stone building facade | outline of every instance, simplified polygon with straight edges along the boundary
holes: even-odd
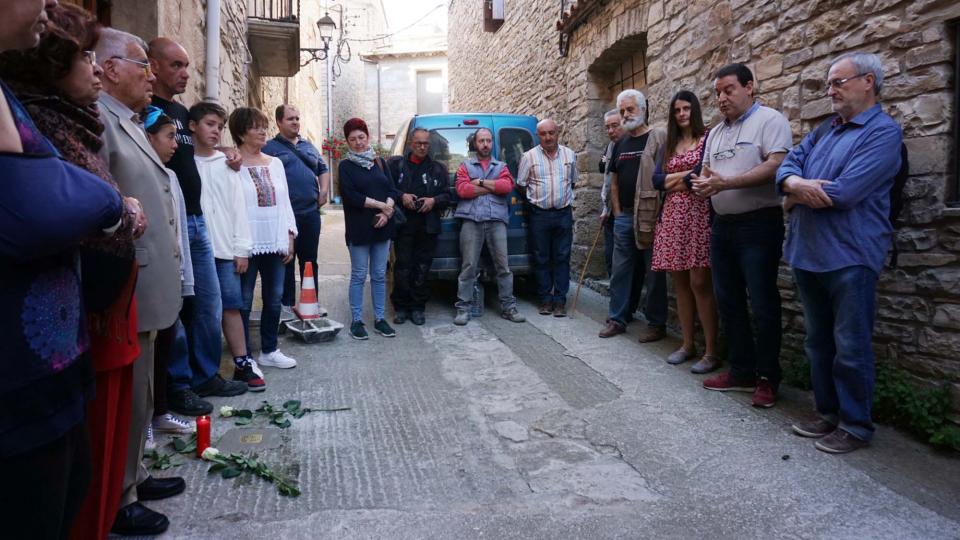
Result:
[[[563,20],[555,0],[493,0],[504,8],[503,22],[484,25],[485,1],[452,0],[449,7],[449,43],[451,111],[490,110],[554,117],[562,126],[561,142],[578,151],[581,180],[576,192],[574,266],[581,269],[598,227],[600,177],[595,168],[606,139],[602,127],[602,113],[613,107],[617,91],[630,86],[643,90],[650,100],[650,124],[665,127],[668,101],[675,91],[688,88],[700,96],[707,121],[716,124],[720,118],[712,91],[713,72],[733,60],[748,63],[756,74],[758,100],[785,113],[791,123],[796,141],[831,110],[824,85],[830,58],[844,51],[878,52],[883,60],[886,78],[881,104],[902,125],[910,156],[910,179],[905,190],[906,204],[896,242],[901,251],[898,268],[884,270],[880,281],[875,343],[879,358],[893,360],[924,382],[951,382],[956,408],[960,393],[960,210],[948,204],[957,201],[956,91],[957,87],[957,26],[960,4],[953,0],[689,0],[584,0],[563,2],[567,15]],[[802,355],[802,310],[787,267],[781,269],[781,288],[784,300],[785,357]],[[602,276],[601,257],[594,257],[588,270],[592,276]],[[559,53],[565,40],[565,57]]]
[[[248,0],[220,0],[220,30],[219,101],[229,111],[242,106],[259,107],[272,119],[275,106],[285,102],[297,104],[301,108],[303,134],[319,146],[327,132],[326,95],[327,63],[323,61],[308,63],[291,76],[282,77],[268,76],[262,72],[259,60],[249,44],[250,18],[267,3]],[[206,14],[209,1],[139,0],[110,1],[102,0],[63,0],[84,7],[96,14],[104,24],[138,35],[147,41],[159,36],[172,37],[184,46],[191,58],[191,78],[186,92],[177,98],[187,106],[204,98]],[[335,54],[338,40],[345,38],[352,49],[349,62],[331,62],[333,127],[341,125],[348,117],[362,115],[362,91],[364,71],[360,55],[386,45],[387,41],[371,38],[387,34],[387,20],[381,0],[348,0],[337,4],[330,14],[337,24],[332,47]],[[275,1],[269,4],[279,18],[298,23],[299,47],[321,48],[316,22],[326,13],[320,2]],[[225,142],[230,143],[229,134],[225,132]],[[304,53],[299,60],[308,58]],[[290,46],[278,43],[277,47]]]
[[[448,68],[445,49],[416,51],[380,51],[364,56],[365,76],[364,111],[367,116],[372,140],[388,149],[392,147],[399,128],[415,114],[448,112],[447,72]],[[422,108],[417,96],[426,90],[437,98],[433,108]]]

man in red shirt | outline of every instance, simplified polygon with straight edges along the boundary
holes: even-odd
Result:
[[[506,229],[509,219],[509,195],[515,185],[512,176],[505,163],[492,158],[493,139],[491,130],[480,127],[473,136],[477,157],[463,161],[456,172],[456,190],[460,199],[454,216],[461,220],[460,238],[461,270],[458,280],[457,314],[454,323],[458,325],[466,325],[470,318],[469,308],[479,269],[479,260],[484,243],[488,246],[495,267],[502,317],[513,322],[523,322],[526,318],[518,312],[513,290],[513,276],[508,264],[507,237]]]

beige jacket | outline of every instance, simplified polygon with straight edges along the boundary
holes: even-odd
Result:
[[[177,230],[177,213],[171,188],[171,180],[159,158],[149,143],[141,127],[132,120],[130,110],[111,96],[102,91],[99,101],[101,118],[106,128],[102,136],[104,145],[100,153],[124,196],[134,197],[141,202],[148,222],[145,234],[135,242],[137,260],[140,268],[136,290],[138,326],[138,333],[168,328],[176,322],[182,303],[180,271],[181,251]]]
[[[666,141],[666,131],[661,128],[655,128],[650,131],[641,159],[641,164],[636,181],[636,189],[634,201],[634,228],[635,244],[638,249],[651,249],[653,245],[654,231],[658,220],[661,202],[661,192],[655,189],[652,182],[652,177],[655,169],[657,156],[661,153]]]

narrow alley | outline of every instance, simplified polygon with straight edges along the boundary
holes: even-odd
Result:
[[[183,464],[154,475],[184,475],[188,488],[183,495],[155,503],[156,509],[174,518],[164,538],[760,538],[956,538],[960,529],[960,463],[884,426],[871,450],[837,458],[815,450],[810,441],[790,434],[789,423],[810,409],[810,395],[788,388],[776,410],[750,408],[748,398],[702,390],[699,378],[661,361],[675,342],[641,345],[630,333],[603,341],[595,337],[603,319],[605,298],[585,288],[573,318],[540,317],[528,298],[520,305],[529,322],[517,325],[498,318],[489,301],[485,315],[462,328],[452,325],[453,286],[438,284],[424,326],[399,325],[394,340],[375,335],[368,341],[356,342],[344,331],[332,342],[306,345],[286,336],[281,346],[301,362],[295,370],[267,369],[267,392],[213,400],[215,405],[255,409],[263,399],[278,404],[293,398],[312,408],[350,407],[348,411],[311,413],[281,432],[279,448],[259,452],[259,459],[288,473],[300,483],[301,497],[280,497],[273,485],[245,475],[228,481],[207,473],[208,464],[189,456]],[[335,321],[349,320],[346,295],[348,259],[342,236],[342,213],[328,210],[321,239],[320,300]],[[213,442],[235,426],[214,413]]]

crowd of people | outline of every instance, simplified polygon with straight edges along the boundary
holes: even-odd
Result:
[[[186,488],[182,477],[152,478],[142,460],[156,432],[188,434],[196,428],[187,418],[211,413],[209,398],[266,390],[263,366],[288,370],[298,363],[278,349],[277,327],[294,304],[296,273],[317,262],[321,209],[330,194],[329,170],[316,147],[300,136],[299,109],[283,103],[274,111],[278,135],[268,140],[269,119],[262,111],[244,106],[230,112],[205,100],[187,107],[174,100],[189,84],[190,55],[176,40],[160,37],[147,44],[137,36],[98,25],[89,12],[51,0],[6,3],[0,25],[0,156],[8,183],[0,204],[0,297],[4,302],[0,356],[9,376],[0,385],[0,459],[18,490],[0,501],[12,537],[75,538],[160,534],[170,520],[142,503],[177,495]],[[642,305],[642,343],[666,336],[668,272],[674,285],[683,343],[664,360],[674,366],[696,358],[691,371],[708,374],[721,366],[717,351],[718,326],[726,333],[729,371],[702,381],[708,390],[751,392],[755,407],[773,407],[781,379],[779,266],[784,251],[803,303],[818,418],[792,427],[823,451],[842,454],[866,446],[872,437],[873,359],[871,345],[876,283],[891,240],[890,192],[901,162],[901,129],[878,105],[884,70],[875,54],[851,53],[835,58],[825,79],[835,114],[794,147],[785,115],[754,100],[754,74],[742,63],[722,67],[713,83],[722,122],[708,131],[696,93],[681,89],[670,100],[665,130],[649,127],[649,106],[640,90],[623,90],[603,120],[610,141],[599,168],[604,174],[602,223],[610,282],[609,312],[601,339],[622,334]],[[338,169],[351,271],[349,283],[350,336],[368,340],[362,309],[365,284],[369,275],[376,333],[389,338],[397,335],[386,319],[388,259],[393,248],[393,323],[423,325],[429,296],[428,277],[444,210],[455,204],[462,261],[453,324],[468,325],[484,246],[493,260],[502,318],[522,323],[507,257],[508,195],[517,186],[525,196],[540,315],[567,316],[577,153],[559,143],[560,125],[550,118],[537,123],[539,144],[522,155],[516,180],[493,152],[493,132],[481,127],[471,137],[476,154],[458,165],[452,187],[446,166],[430,158],[430,132],[415,128],[405,154],[384,161],[372,149],[366,122],[354,117],[342,127],[349,149]],[[258,276],[262,295],[258,358],[252,357],[250,318]],[[223,338],[234,364],[231,379],[220,377]],[[695,317],[705,333],[703,355],[696,351]],[[235,146],[220,143],[226,126]]]

